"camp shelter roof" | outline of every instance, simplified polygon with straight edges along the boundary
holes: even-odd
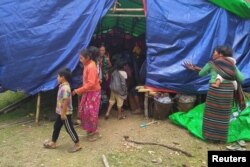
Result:
[[[136,37],[141,35],[141,34],[145,33],[146,24],[146,20],[144,16],[144,11],[116,11],[112,10],[115,8],[111,8],[105,17],[103,17],[99,23],[99,24],[96,29],[95,34],[104,33],[111,31],[114,28],[118,28]],[[143,4],[141,0],[119,0],[119,6],[118,4],[116,8],[121,9],[143,9]]]
[[[98,23],[114,4],[115,0],[96,0],[52,1],[46,1],[34,0],[30,1],[0,0],[0,23],[1,27],[0,32],[0,85],[4,88],[12,90],[21,90],[31,94],[52,89],[56,87],[57,83],[56,79],[58,70],[63,67],[68,67],[72,70],[78,69],[79,61],[79,51],[88,46]],[[196,74],[186,70],[182,66],[183,61],[187,60],[191,61],[199,66],[204,66],[210,59],[213,48],[217,45],[222,44],[228,44],[232,46],[234,51],[234,57],[237,61],[237,65],[245,76],[245,81],[243,85],[246,89],[250,84],[250,76],[249,72],[250,66],[250,21],[239,17],[207,1],[201,0],[192,1],[182,0],[146,0],[147,11],[146,20],[147,67],[147,75],[146,84],[158,88],[175,90],[180,92],[203,93],[208,89],[208,83],[209,77],[201,78]],[[108,28],[114,26],[119,26],[130,32],[135,36],[141,34],[143,25],[132,28],[133,21],[121,19],[115,20],[111,18],[106,24]],[[80,81],[81,71],[78,71],[77,77]],[[134,0],[124,0],[124,2],[138,2]],[[137,3],[141,8],[141,1]],[[138,31],[135,29],[141,27]]]

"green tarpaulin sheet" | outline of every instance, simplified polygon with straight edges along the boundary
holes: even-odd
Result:
[[[169,119],[174,123],[185,128],[194,135],[199,138],[203,140],[204,140],[203,136],[202,135],[202,125],[205,103],[204,103],[197,106],[188,112],[177,112],[169,116]],[[230,122],[228,136],[227,142],[233,142],[239,140],[243,140],[250,141],[250,106],[243,110],[240,114],[235,120],[231,120]],[[232,108],[232,112],[237,112],[236,108]]]
[[[210,2],[211,2],[237,15],[242,18],[250,19],[250,2],[248,2],[244,0],[210,0]]]

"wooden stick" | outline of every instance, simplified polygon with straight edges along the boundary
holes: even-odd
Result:
[[[136,86],[135,90],[136,88],[136,90],[143,89],[144,89],[144,86]]]
[[[102,158],[103,162],[105,167],[109,167],[109,164],[107,159],[105,155],[103,153]]]
[[[41,96],[40,93],[38,93],[37,100],[36,114],[35,122],[38,123],[39,121],[40,107]]]
[[[148,102],[149,92],[145,92],[144,103],[144,113],[146,118],[148,118]]]
[[[115,8],[115,10],[110,9],[112,10],[109,11],[117,12],[115,11],[122,12],[137,12],[144,11],[144,9],[142,8]]]
[[[142,142],[134,141],[129,139],[129,136],[124,136],[125,141],[131,142],[136,144],[149,145],[156,145],[160,146],[165,147],[174,151],[177,151],[182,153],[188,157],[193,157],[192,154],[189,153],[180,149],[173,147],[162,144],[155,143],[151,142]]]
[[[142,14],[140,15],[138,14],[139,15],[130,14],[108,14],[104,16],[109,17],[133,17],[144,18],[146,17]]]
[[[139,127],[143,127],[141,128],[146,127],[149,125],[154,124],[159,122],[156,121],[151,121],[151,122],[139,125],[141,126]]]
[[[0,128],[0,130],[11,127],[16,125],[25,124],[26,124],[34,121],[32,120],[23,120],[25,121],[16,122],[9,124],[5,125],[1,125]]]
[[[5,114],[9,112],[13,111],[20,106],[26,102],[29,102],[27,101],[31,100],[32,96],[28,96],[26,97],[25,97],[22,99],[13,104],[10,105],[0,110],[0,115],[3,114]]]

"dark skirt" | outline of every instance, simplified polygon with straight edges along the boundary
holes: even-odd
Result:
[[[231,106],[233,102],[234,92],[234,87],[232,83],[221,83],[219,87],[220,88],[214,88],[210,86],[209,90],[208,90],[204,115],[203,120],[203,135],[206,140],[216,141],[221,142],[226,142],[227,140],[228,129],[230,118],[231,110]]]

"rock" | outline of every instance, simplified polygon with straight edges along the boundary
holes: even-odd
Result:
[[[162,163],[162,159],[160,158],[156,158],[158,159],[154,159],[150,162],[157,164],[158,164]]]
[[[158,160],[154,159],[150,162],[155,163],[157,163],[157,161]]]
[[[152,155],[156,153],[153,151],[148,151],[148,153]]]

